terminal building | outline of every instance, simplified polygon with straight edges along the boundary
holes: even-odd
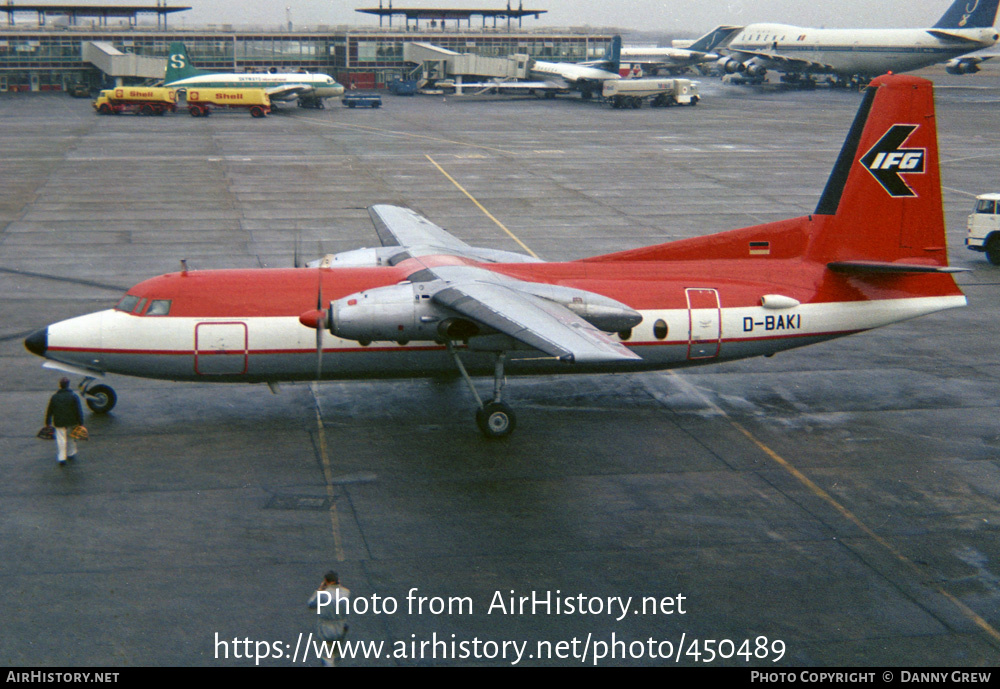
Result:
[[[448,10],[444,17],[441,10],[399,9],[392,6],[357,10],[369,15],[377,15],[382,26],[318,26],[293,30],[291,24],[270,30],[244,28],[226,24],[189,28],[183,25],[183,14],[189,7],[169,6],[162,0],[153,5],[22,4],[9,0],[0,6],[0,92],[61,91],[80,83],[95,89],[121,83],[150,83],[163,78],[169,46],[173,41],[183,41],[194,64],[201,69],[232,72],[289,71],[301,70],[329,74],[346,86],[377,89],[397,77],[408,78],[419,66],[404,61],[404,44],[427,43],[457,52],[492,57],[522,54],[541,60],[576,62],[601,57],[612,36],[586,29],[542,30],[523,26],[523,19],[541,15],[545,10],[504,9],[498,10]],[[402,26],[392,24],[393,16],[403,16]]]

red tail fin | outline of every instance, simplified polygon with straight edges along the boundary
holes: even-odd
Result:
[[[947,266],[947,258],[932,83],[923,79],[903,75],[879,77],[870,86],[816,210],[806,257],[821,262],[871,262]]]

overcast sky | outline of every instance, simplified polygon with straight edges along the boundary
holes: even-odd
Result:
[[[942,16],[952,0],[836,0],[825,2],[805,2],[801,0],[654,0],[524,0],[524,8],[548,10],[541,20],[525,19],[525,27],[607,26],[668,32],[703,33],[720,24],[744,24],[760,21],[782,22],[812,27],[845,28],[906,28],[931,26]],[[312,26],[319,24],[377,25],[377,18],[357,13],[355,9],[378,7],[378,0],[280,0],[276,2],[248,2],[244,0],[167,0],[170,6],[191,6],[192,10],[174,16],[170,22],[188,27],[206,24],[262,25],[266,27],[283,25],[288,7],[294,26]],[[394,7],[464,7],[493,9],[506,7],[506,0],[393,0]],[[510,0],[515,8],[519,0]]]

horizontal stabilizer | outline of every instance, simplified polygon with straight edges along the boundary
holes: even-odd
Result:
[[[971,269],[944,266],[921,264],[868,261],[838,261],[827,264],[828,268],[836,272],[861,274],[878,273],[948,273],[967,272]]]
[[[950,41],[959,44],[967,44],[971,46],[978,46],[983,44],[974,38],[969,37],[962,35],[934,29],[931,29],[926,32],[939,39],[946,41]]]

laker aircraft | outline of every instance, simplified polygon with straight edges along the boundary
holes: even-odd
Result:
[[[214,73],[201,70],[193,65],[184,44],[180,42],[173,42],[170,47],[164,82],[165,86],[179,90],[190,88],[246,88],[263,89],[272,102],[297,100],[300,107],[323,108],[325,98],[341,96],[344,92],[344,87],[327,74],[302,72],[288,73]]]
[[[110,373],[182,381],[242,383],[462,375],[477,401],[476,419],[486,437],[503,437],[515,428],[515,414],[503,398],[506,372],[530,374],[632,372],[695,366],[778,353],[967,304],[948,267],[932,83],[920,78],[900,75],[877,78],[869,87],[814,213],[806,216],[568,262],[543,262],[525,255],[472,247],[410,209],[383,204],[369,208],[382,246],[329,255],[312,268],[181,271],[146,280],[129,290],[114,308],[54,323],[26,337],[26,349],[48,360],[46,366],[84,376],[81,389],[92,411],[109,412],[117,396],[97,379]],[[493,375],[493,390],[484,403],[471,379],[472,375]]]
[[[601,59],[578,63],[553,62],[536,60],[531,60],[528,72],[529,80],[521,81],[493,81],[478,83],[462,83],[463,88],[478,89],[502,92],[520,92],[543,93],[547,97],[554,97],[557,93],[580,92],[582,98],[589,99],[601,94],[604,81],[620,78],[622,36],[615,35]]]
[[[703,36],[695,40],[685,47],[622,48],[620,55],[621,62],[640,67],[645,74],[656,75],[664,72],[671,75],[682,74],[702,65],[720,60],[722,56],[712,52],[717,46],[728,41],[735,33],[740,31],[743,27],[719,26]]]

